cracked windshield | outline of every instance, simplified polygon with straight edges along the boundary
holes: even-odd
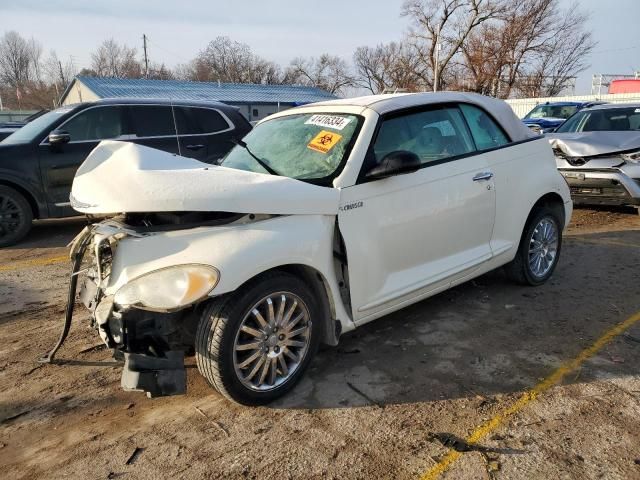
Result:
[[[299,114],[276,118],[258,125],[243,139],[248,148],[239,145],[232,149],[221,164],[226,167],[262,173],[269,173],[252,155],[257,157],[279,175],[302,180],[322,179],[334,175],[339,169],[359,123],[357,115],[339,114]]]

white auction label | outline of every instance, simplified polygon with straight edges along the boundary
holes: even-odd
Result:
[[[331,128],[337,130],[343,130],[346,125],[352,120],[349,118],[338,116],[321,114],[317,114],[311,116],[304,124],[309,124],[327,128]]]

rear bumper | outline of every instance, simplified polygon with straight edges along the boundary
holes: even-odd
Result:
[[[584,169],[574,169],[568,170],[560,169],[560,173],[564,176],[570,188],[572,198],[575,204],[618,205],[640,205],[640,179],[634,179],[622,172],[614,170],[606,171],[602,170],[598,171]]]

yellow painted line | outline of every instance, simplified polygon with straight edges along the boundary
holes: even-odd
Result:
[[[5,265],[0,265],[0,271],[6,271],[19,270],[25,268],[38,266],[42,266],[56,264],[66,262],[70,262],[68,254],[63,256],[52,257],[46,258],[39,258],[27,260],[19,261],[15,261]]]
[[[595,244],[611,246],[619,246],[636,248],[640,248],[640,245],[635,244],[621,241],[614,240],[600,239],[591,239],[576,237],[565,237],[565,239],[570,240],[574,240],[579,242]]]
[[[640,320],[640,311],[607,331],[590,346],[582,351],[573,359],[564,363],[548,377],[529,390],[523,393],[516,402],[499,412],[493,417],[478,427],[467,437],[466,441],[471,444],[478,442],[497,429],[510,417],[521,410],[540,395],[562,381],[564,377],[581,366],[584,362],[597,353],[611,341],[635,324]],[[461,457],[462,453],[450,449],[447,454],[435,465],[422,476],[420,480],[434,480],[449,469],[451,465]]]

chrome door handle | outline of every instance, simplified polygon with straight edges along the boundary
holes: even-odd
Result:
[[[480,172],[473,177],[473,181],[480,181],[489,180],[493,177],[493,173],[491,172]]]

